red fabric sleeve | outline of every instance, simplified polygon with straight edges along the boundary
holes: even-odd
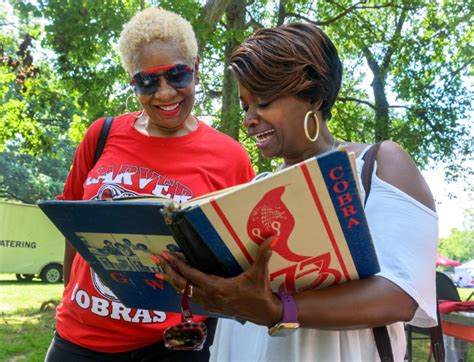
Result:
[[[93,166],[93,161],[96,148],[99,137],[105,118],[101,118],[93,123],[88,129],[84,137],[78,146],[75,153],[74,160],[64,185],[62,194],[58,195],[55,199],[62,200],[83,200],[83,185],[87,177],[88,173]]]

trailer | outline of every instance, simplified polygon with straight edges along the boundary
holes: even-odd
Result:
[[[0,273],[14,273],[19,281],[30,281],[35,277],[39,277],[44,283],[56,283],[62,281],[63,273],[64,237],[36,205],[0,201]]]

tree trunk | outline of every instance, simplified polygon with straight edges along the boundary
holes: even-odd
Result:
[[[279,26],[283,24],[285,20],[286,16],[286,11],[285,7],[286,3],[286,0],[280,0],[279,4],[278,13],[277,26]]]
[[[373,89],[375,104],[375,142],[383,140],[389,139],[389,124],[390,120],[389,115],[389,105],[386,97],[385,84],[385,76],[379,72],[378,74],[374,74],[374,78],[371,85]]]
[[[240,112],[240,104],[237,83],[233,75],[228,69],[230,56],[235,47],[239,45],[240,41],[234,37],[228,40],[225,46],[224,53],[225,58],[224,63],[225,68],[224,71],[222,99],[222,104],[220,130],[238,141],[239,133],[241,117]],[[245,10],[246,2],[243,0],[232,0],[226,10],[227,29],[235,33],[240,33],[244,31],[245,27]]]
[[[214,30],[217,24],[220,20],[232,0],[207,0],[197,21],[197,24],[204,25],[196,35],[198,36],[199,54],[202,55],[205,44],[208,37]]]

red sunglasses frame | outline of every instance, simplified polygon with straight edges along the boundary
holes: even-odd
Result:
[[[135,73],[132,77],[131,82],[130,80],[130,85],[134,85],[135,82],[134,79],[135,76],[140,73],[150,74],[159,72],[163,71],[167,71],[181,64],[172,64],[170,65],[166,65],[148,69],[140,72]],[[191,66],[186,65],[190,72],[194,72],[193,68],[189,67]],[[167,74],[165,73],[166,74],[161,74],[164,76]]]

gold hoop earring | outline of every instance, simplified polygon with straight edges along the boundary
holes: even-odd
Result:
[[[304,130],[306,138],[311,142],[315,142],[318,139],[319,135],[320,127],[318,118],[316,114],[316,113],[311,110],[306,113],[304,121]],[[311,138],[311,137],[308,130],[308,118],[312,115],[314,119],[316,131],[314,138]]]
[[[135,118],[139,118],[144,114],[144,110],[141,111],[138,116],[133,115],[131,111],[128,109],[128,105],[129,99],[135,94],[131,94],[126,98],[125,105],[125,109],[126,113],[130,113],[131,116]]]

